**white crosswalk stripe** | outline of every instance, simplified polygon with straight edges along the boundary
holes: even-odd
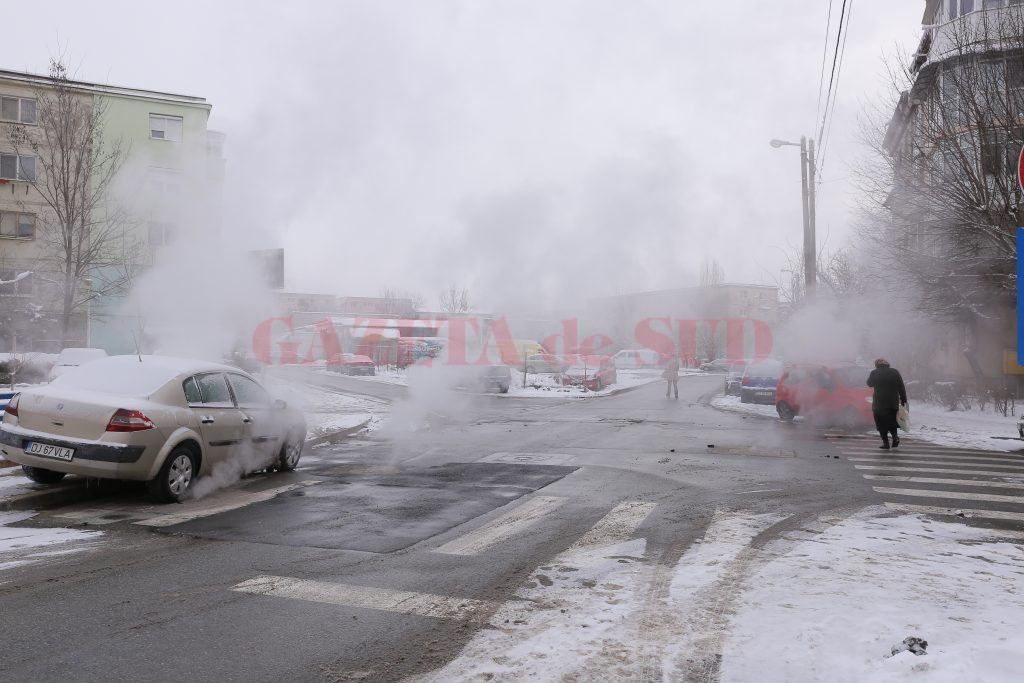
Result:
[[[411,615],[466,621],[486,620],[500,608],[500,604],[491,601],[388,588],[270,575],[259,575],[233,586],[230,590],[261,596],[307,601],[349,608],[378,610]],[[543,516],[557,509],[565,502],[565,498],[540,496],[530,499],[481,527],[434,550],[451,554],[469,554],[505,541],[514,533],[523,531]],[[631,540],[641,525],[655,508],[657,504],[637,501],[625,501],[618,504],[595,524],[571,546],[550,561],[556,564],[571,564],[581,551],[585,553],[596,546],[614,548],[622,542]]]
[[[522,532],[535,523],[545,515],[560,507],[566,499],[561,497],[539,496],[527,500],[517,505],[503,515],[460,537],[452,540],[435,549],[439,553],[459,555],[476,555]]]
[[[862,470],[872,470],[894,472],[929,473],[962,474],[982,476],[992,476],[1001,477],[1005,479],[1024,479],[1024,472],[1020,472],[989,470],[979,470],[935,467],[914,467],[883,465],[855,465],[855,469]]]
[[[899,448],[886,451],[877,448],[871,439],[832,439],[833,443],[872,487],[875,492],[885,497],[887,508],[900,511],[1012,522],[1024,524],[1024,455],[975,449],[932,446],[924,442],[903,440]],[[975,501],[971,509],[965,510],[956,506]],[[914,500],[935,501],[931,504],[915,504]]]

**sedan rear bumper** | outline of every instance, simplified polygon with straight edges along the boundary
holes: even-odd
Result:
[[[147,447],[140,445],[117,445],[78,441],[73,439],[21,433],[11,430],[10,426],[4,425],[0,430],[0,451],[6,459],[19,464],[89,477],[144,480],[148,478],[149,466],[139,462]],[[73,460],[68,460],[29,454],[24,451],[30,441],[74,449]]]

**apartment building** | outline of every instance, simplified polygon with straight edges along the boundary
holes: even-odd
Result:
[[[926,0],[921,40],[906,69],[910,75],[886,130],[883,143],[892,163],[893,187],[885,203],[889,219],[881,251],[899,255],[899,268],[907,282],[918,287],[921,309],[946,326],[948,339],[939,340],[934,372],[947,376],[996,378],[1003,374],[1005,351],[1015,348],[1015,229],[1024,223],[1024,203],[1018,177],[1018,163],[1024,143],[1024,3],[1020,0]]]
[[[98,141],[103,149],[123,151],[123,161],[95,218],[118,232],[112,247],[80,277],[78,300],[88,300],[76,308],[64,346],[98,346],[116,354],[132,351],[132,328],[138,326],[137,316],[124,308],[124,292],[134,278],[179,243],[217,234],[222,222],[223,153],[224,135],[206,128],[212,105],[204,98],[66,79],[60,84],[102,115]],[[0,312],[0,351],[12,349],[17,334],[19,350],[57,351],[61,344],[60,321],[62,268],[51,252],[53,212],[33,185],[42,166],[22,149],[17,154],[9,133],[20,123],[31,134],[39,133],[39,110],[55,92],[55,81],[47,76],[0,69],[0,283]]]

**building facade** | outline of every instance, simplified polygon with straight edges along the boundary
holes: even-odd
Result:
[[[915,288],[923,312],[947,326],[949,340],[939,346],[947,350],[935,359],[936,372],[952,377],[1001,377],[1004,371],[1004,351],[1015,347],[1016,227],[1024,224],[1024,205],[1018,175],[1018,162],[1024,142],[1024,4],[1018,0],[926,0],[921,41],[905,70],[908,77],[882,141],[891,161],[892,186],[884,203],[889,225],[880,237],[884,251],[898,256],[897,268]]]
[[[20,331],[20,350],[57,351],[62,343],[55,325],[63,304],[53,284],[63,278],[62,266],[53,254],[53,211],[35,188],[46,179],[34,176],[40,164],[12,144],[11,129],[19,126],[31,135],[42,136],[38,113],[61,87],[72,93],[98,116],[97,149],[120,152],[120,165],[92,219],[114,235],[109,248],[80,275],[78,302],[64,346],[97,346],[115,354],[133,351],[133,314],[123,304],[132,280],[178,242],[218,233],[222,222],[223,152],[224,136],[206,128],[212,105],[203,98],[72,80],[56,81],[48,76],[0,70],[0,281],[8,281],[29,272],[13,284],[0,284],[0,317],[6,312],[0,344],[9,351]]]

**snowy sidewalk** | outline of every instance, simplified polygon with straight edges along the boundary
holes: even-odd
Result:
[[[1019,590],[1024,574],[1024,556],[1019,537],[907,515],[890,517],[883,508],[870,508],[846,518],[824,516],[808,520],[761,546],[752,541],[788,516],[719,509],[704,535],[670,565],[661,563],[671,552],[649,552],[642,538],[571,548],[539,569],[447,666],[422,679],[430,681],[697,680],[720,681],[833,681],[855,683],[878,681],[1012,681],[1024,667],[1024,597]],[[891,647],[914,635],[929,642],[926,656],[904,652],[891,657]]]
[[[1015,451],[1024,449],[1024,441],[992,437],[1017,437],[1017,418],[1010,416],[1005,417],[990,410],[950,411],[942,406],[911,401],[910,408],[911,427],[907,434],[911,437],[940,445],[999,451]],[[775,407],[771,405],[743,404],[737,396],[717,396],[710,402],[713,407],[724,410],[773,419],[778,419]],[[865,433],[874,431],[866,426]]]

